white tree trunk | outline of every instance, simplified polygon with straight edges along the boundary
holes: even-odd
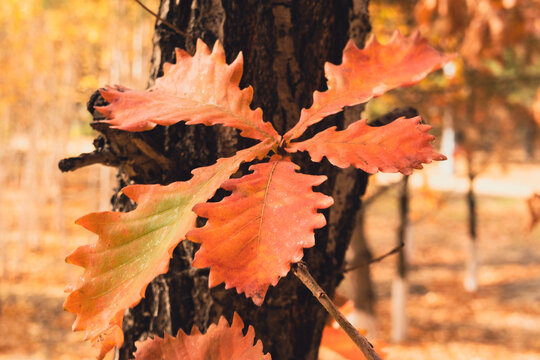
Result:
[[[454,162],[455,140],[455,132],[453,126],[453,121],[452,114],[448,108],[444,109],[443,118],[443,128],[442,133],[440,150],[448,159],[439,163],[438,166],[441,174],[450,177],[454,176]]]
[[[398,276],[393,278],[392,287],[392,332],[391,337],[393,342],[399,343],[405,340],[406,336],[408,323],[406,313],[406,308],[408,292],[408,283],[406,279]]]
[[[476,241],[469,241],[467,248],[467,255],[466,272],[465,276],[464,285],[465,289],[469,292],[476,292],[478,288],[478,246]]]
[[[397,271],[392,284],[392,340],[395,342],[401,342],[406,339],[407,325],[406,307],[408,292],[407,273],[408,267],[407,254],[404,248],[398,255],[397,264]],[[411,236],[410,228],[411,224],[409,217],[409,204],[410,200],[408,186],[409,176],[403,176],[401,193],[399,197],[399,206],[400,224],[398,228],[398,244],[402,243],[407,244]]]

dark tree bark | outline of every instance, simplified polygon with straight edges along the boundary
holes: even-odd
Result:
[[[396,268],[396,272],[392,286],[392,340],[399,343],[405,340],[407,335],[408,321],[406,309],[409,288],[407,279],[408,269],[407,255],[405,251],[410,250],[410,246],[405,245],[411,241],[410,236],[410,228],[412,225],[410,219],[410,202],[409,175],[404,175],[399,185],[400,186],[398,198],[399,219],[399,223],[397,231],[397,246],[401,248],[397,255]],[[415,108],[409,107],[399,109],[395,109],[394,114],[399,113],[404,114],[408,117],[419,116],[418,112]]]
[[[353,294],[354,308],[368,315],[375,316],[375,304],[376,296],[374,287],[371,276],[369,264],[372,259],[372,254],[369,248],[365,232],[365,216],[364,205],[356,214],[355,226],[351,241],[351,248],[354,253],[352,264],[362,264],[358,268],[352,271],[351,276],[351,281],[353,285]]]
[[[210,47],[218,39],[224,44],[228,62],[232,61],[241,51],[244,57],[244,74],[240,86],[252,85],[254,89],[253,107],[262,107],[266,121],[271,121],[276,129],[282,133],[293,126],[299,117],[301,108],[311,106],[313,90],[325,90],[324,62],[340,63],[342,51],[351,33],[361,47],[370,29],[367,10],[368,0],[306,1],[226,0],[176,1],[162,0],[158,15],[194,37],[186,39],[158,21],[156,27],[151,81],[161,75],[163,62],[174,62],[174,48],[179,47],[193,53],[196,38],[202,38]],[[195,244],[184,241],[175,250],[168,273],[158,277],[148,286],[145,298],[124,316],[125,343],[118,353],[120,359],[129,359],[135,348],[133,343],[153,333],[162,337],[164,332],[175,334],[180,328],[189,332],[194,324],[203,331],[223,314],[230,320],[234,311],[238,312],[246,324],[253,325],[257,335],[263,342],[265,351],[270,351],[273,359],[317,359],[320,340],[327,314],[311,294],[291,273],[270,289],[262,306],[258,307],[234,290],[225,290],[223,285],[208,290],[208,269],[198,270],[190,266],[197,248]],[[208,127],[179,124],[142,133],[126,133],[109,129],[107,125],[93,123],[93,127],[102,134],[95,142],[96,150],[93,154],[66,160],[61,165],[66,171],[91,163],[105,163],[119,168],[119,189],[129,183],[163,183],[189,179],[191,169],[212,164],[219,157],[230,156],[238,150],[254,143],[250,140],[238,137],[237,131],[219,126]],[[363,172],[351,169],[339,170],[327,162],[313,163],[300,153],[294,159],[306,174],[327,174],[329,179],[316,190],[334,197],[335,203],[325,214],[329,225],[316,231],[316,246],[305,251],[304,260],[321,287],[331,296],[342,277],[344,255],[352,232],[355,215],[360,205],[358,200],[365,190],[367,178]],[[319,128],[336,125],[340,128],[357,119],[339,115],[326,120]],[[113,207],[118,210],[131,210],[133,206],[126,197],[114,196]],[[89,103],[89,109],[97,119],[99,115],[93,109],[104,100],[96,94]]]
[[[469,182],[468,185],[467,197],[468,219],[468,223],[469,233],[471,241],[475,242],[477,237],[477,222],[476,199],[476,195],[474,191],[474,182],[476,175],[472,169],[472,161],[469,154],[467,158],[468,172],[467,174]]]
[[[409,190],[409,175],[405,175],[402,180],[402,182],[398,202],[399,200],[399,216],[400,220],[398,229],[397,234],[397,246],[406,242],[407,233],[407,229],[409,225],[409,205],[410,201]],[[405,279],[407,275],[407,263],[405,253],[403,250],[398,253],[397,268],[397,275],[401,278]]]
[[[468,225],[470,240],[467,250],[467,255],[464,284],[465,289],[470,292],[475,292],[478,287],[478,278],[477,280],[478,266],[477,221],[477,199],[474,190],[474,181],[477,176],[487,164],[487,157],[483,162],[479,162],[482,150],[492,149],[493,144],[479,144],[471,134],[471,130],[466,127],[464,133],[465,137],[464,146],[467,169],[468,183],[469,187],[466,196],[466,200],[468,211]],[[467,82],[470,87],[470,94],[467,100],[466,105],[467,112],[470,124],[475,124],[477,104],[477,94],[478,90],[476,85],[479,80],[479,74],[470,70],[465,73]]]

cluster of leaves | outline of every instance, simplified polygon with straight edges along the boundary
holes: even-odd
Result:
[[[331,127],[304,141],[296,141],[308,127],[349,106],[363,103],[396,87],[414,84],[449,60],[429,46],[425,40],[416,35],[406,38],[397,32],[388,44],[382,45],[373,37],[362,51],[351,42],[345,47],[341,65],[325,64],[328,91],[314,93],[312,107],[302,110],[298,123],[281,137],[269,122],[264,122],[261,109],[251,110],[252,88],[239,89],[243,65],[241,54],[228,66],[223,47],[217,42],[212,51],[199,39],[194,57],[182,50],[176,50],[177,63],[164,66],[164,74],[148,91],[134,91],[121,87],[107,87],[101,94],[110,104],[98,110],[108,117],[107,123],[116,128],[129,131],[145,131],[160,125],[171,125],[183,120],[187,124],[222,125],[238,129],[242,136],[261,141],[257,145],[237,152],[233,157],[219,159],[214,165],[195,169],[191,180],[167,185],[132,185],[122,189],[125,194],[139,205],[130,213],[110,212],[91,213],[76,222],[100,236],[96,243],[78,248],[67,258],[68,262],[86,268],[80,280],[68,288],[71,293],[65,303],[65,309],[78,315],[73,329],[86,331],[87,339],[101,344],[101,356],[123,343],[122,322],[124,310],[139,302],[149,282],[158,275],[166,272],[172,252],[179,242],[185,239],[202,244],[193,261],[194,268],[210,267],[209,287],[225,282],[226,288],[235,288],[261,306],[268,288],[289,272],[291,264],[302,259],[303,249],[314,246],[314,229],[323,227],[327,221],[317,210],[332,206],[333,198],[313,191],[312,187],[325,181],[327,177],[301,174],[289,154],[306,150],[314,161],[320,161],[324,155],[332,164],[343,168],[351,165],[370,173],[378,171],[408,173],[433,160],[444,160],[444,156],[434,151],[430,143],[434,139],[419,117],[409,119],[401,118],[383,127],[370,127],[361,119],[340,132]],[[250,166],[251,173],[239,178],[229,179],[244,162],[258,160],[263,160]],[[205,203],[220,187],[233,193],[218,203]],[[209,219],[203,228],[194,228],[197,215]]]

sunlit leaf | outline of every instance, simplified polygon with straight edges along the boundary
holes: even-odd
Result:
[[[201,242],[201,249],[196,253],[193,265],[200,268],[210,266],[209,285],[213,287],[225,281],[226,288],[236,288],[239,293],[245,292],[246,296],[251,298],[255,304],[261,305],[269,285],[276,285],[280,277],[286,276],[290,269],[290,264],[299,261],[303,256],[303,249],[314,246],[314,229],[324,227],[326,220],[322,214],[317,213],[317,209],[329,207],[333,202],[332,198],[312,190],[312,186],[318,185],[326,180],[326,176],[316,176],[301,174],[295,171],[298,167],[287,158],[276,156],[267,163],[252,165],[253,173],[238,179],[230,179],[221,186],[233,193],[218,203],[198,204],[193,210],[200,216],[209,219],[204,227],[192,230],[187,235],[189,240]]]
[[[180,49],[176,50],[177,64],[166,64],[164,76],[156,80],[155,85],[146,91],[135,91],[120,87],[109,87],[101,91],[102,95],[110,104],[104,107],[95,107],[109,119],[104,121],[119,129],[130,131],[142,131],[151,129],[158,125],[171,125],[184,120],[188,125],[197,124],[213,125],[220,124],[240,129],[243,136],[261,140],[269,139],[278,140],[279,136],[270,123],[262,121],[262,109],[251,110],[250,105],[254,91],[249,87],[241,90],[238,86],[242,75],[243,59],[241,53],[232,64],[227,65],[223,46],[217,40],[211,53],[202,40],[198,40],[196,54],[192,56]]]
[[[240,151],[233,157],[220,159],[214,165],[193,170],[193,177],[189,181],[173,183],[167,186],[157,185],[132,185],[123,189],[123,193],[139,204],[135,210],[127,213],[109,211],[89,214],[79,219],[78,224],[99,235],[98,241],[93,244],[79,247],[67,258],[67,262],[84,267],[85,271],[78,282],[68,287],[69,295],[64,305],[65,310],[78,314],[73,326],[73,330],[86,330],[86,338],[101,344],[103,355],[114,346],[119,346],[124,342],[121,327],[124,310],[137,304],[144,295],[146,286],[158,275],[167,272],[170,257],[175,247],[195,224],[196,216],[191,210],[195,205],[210,198],[224,181],[237,171],[240,164],[265,155],[273,144],[270,140],[248,149]]]
[[[396,120],[391,123],[381,127],[368,126],[366,120],[361,120],[352,124],[346,129],[342,131],[335,131],[336,127],[329,128],[317,134],[313,138],[297,143],[291,143],[287,149],[289,152],[302,151],[308,151],[313,161],[320,161],[325,155],[333,165],[344,168],[351,165],[373,174],[378,171],[387,172],[400,172],[404,174],[410,174],[413,169],[421,169],[423,163],[428,163],[434,160],[446,160],[445,156],[434,151],[430,143],[435,137],[426,132],[432,127],[420,123],[421,117],[416,117],[411,119],[401,118]]]
[[[181,329],[175,337],[165,334],[164,338],[157,337],[136,344],[137,348],[135,355],[135,360],[179,360],[183,359],[196,360],[271,360],[270,354],[264,354],[262,344],[259,340],[254,344],[255,336],[254,328],[250,326],[245,336],[243,334],[244,325],[239,315],[235,313],[233,319],[231,326],[229,326],[225,318],[221,317],[218,324],[212,324],[205,334],[201,334],[199,330],[194,326],[191,335],[186,335]]]
[[[364,49],[359,50],[351,39],[344,50],[342,64],[336,65],[329,63],[324,64],[328,90],[323,92],[316,91],[313,96],[313,105],[308,109],[303,109],[298,123],[283,137],[288,141],[300,137],[307,127],[321,121],[324,117],[341,111],[344,106],[350,106],[363,103],[392,89],[398,87],[412,85],[423,79],[426,75],[440,67],[452,58],[451,56],[444,56],[428,45],[427,41],[416,34],[406,38],[397,31],[388,44],[383,45],[379,43],[375,37],[371,38]]]

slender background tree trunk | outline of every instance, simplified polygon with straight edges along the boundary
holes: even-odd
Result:
[[[474,181],[477,175],[473,168],[473,154],[469,151],[467,154],[467,161],[468,189],[466,198],[468,213],[468,227],[470,239],[467,249],[466,272],[464,282],[465,289],[470,292],[475,292],[478,288],[478,254],[477,231],[477,210],[476,195],[474,189]]]
[[[376,329],[375,308],[376,296],[369,263],[372,259],[372,254],[369,248],[365,230],[365,208],[362,203],[362,207],[358,212],[356,216],[355,225],[351,241],[351,249],[354,254],[351,264],[363,264],[351,272],[351,281],[353,289],[354,312],[347,318],[358,328],[367,330],[366,336],[371,339],[376,337]]]
[[[406,339],[407,329],[407,319],[406,308],[408,293],[408,287],[407,274],[408,270],[407,257],[405,252],[406,246],[398,253],[397,260],[397,270],[392,285],[392,340],[396,342],[401,342]],[[408,229],[410,225],[409,212],[409,204],[410,200],[409,191],[409,175],[404,175],[401,183],[401,187],[399,197],[399,216],[400,220],[397,232],[397,244],[407,244],[407,239]]]
[[[325,90],[324,62],[340,63],[342,51],[351,33],[361,47],[370,29],[366,0],[305,1],[229,0],[175,1],[161,0],[159,16],[193,36],[186,39],[158,20],[156,24],[151,82],[161,74],[164,62],[174,62],[174,48],[179,47],[193,53],[196,38],[200,38],[211,47],[217,39],[223,44],[229,63],[242,51],[244,58],[244,74],[240,86],[252,85],[254,89],[253,107],[262,107],[266,121],[271,121],[276,129],[282,133],[293,126],[299,117],[301,108],[311,106],[313,90]],[[273,359],[317,359],[319,344],[327,314],[306,288],[291,274],[269,290],[263,305],[258,307],[234,290],[225,290],[223,285],[208,290],[208,269],[192,269],[191,263],[198,246],[185,240],[175,250],[168,273],[158,277],[148,286],[145,297],[140,304],[126,312],[124,320],[125,344],[117,353],[119,359],[129,359],[135,349],[134,342],[153,334],[162,336],[164,332],[175,334],[180,329],[189,332],[194,325],[204,331],[223,314],[230,320],[234,311],[238,312],[246,324],[254,325],[257,336],[263,341],[265,351],[270,351]],[[187,126],[181,124],[137,134],[116,131],[103,124],[94,123],[93,127],[103,134],[95,140],[96,152],[74,159],[69,159],[60,164],[63,170],[72,170],[90,163],[103,163],[118,167],[118,190],[129,183],[163,183],[189,179],[192,168],[213,164],[219,157],[230,156],[240,149],[253,144],[251,140],[238,137],[236,130],[221,127]],[[340,170],[325,162],[312,164],[304,154],[294,154],[304,173],[328,175],[329,179],[316,189],[334,197],[335,203],[325,214],[329,225],[316,231],[316,247],[306,250],[304,258],[312,274],[331,297],[341,279],[345,252],[351,236],[355,215],[359,207],[359,198],[365,191],[367,177],[363,172],[352,169]],[[336,125],[340,128],[357,119],[349,116],[333,116],[318,128]],[[135,205],[118,193],[112,200],[115,210],[131,210]],[[97,93],[89,101],[89,110],[99,119],[93,107],[104,102]],[[217,197],[225,195],[218,191]]]
[[[478,164],[479,150],[481,150],[477,144],[473,141],[474,137],[471,137],[470,142],[465,148],[468,183],[468,191],[466,195],[466,199],[468,211],[468,224],[470,240],[466,250],[467,256],[465,268],[464,288],[470,292],[476,292],[478,288],[478,271],[479,265],[478,261],[477,203],[476,195],[474,189],[474,181],[480,170]],[[470,123],[474,124],[476,120],[477,91],[475,86],[477,81],[477,74],[473,71],[466,71],[466,80],[470,87],[471,91],[466,104]],[[467,131],[464,135],[468,136]]]

